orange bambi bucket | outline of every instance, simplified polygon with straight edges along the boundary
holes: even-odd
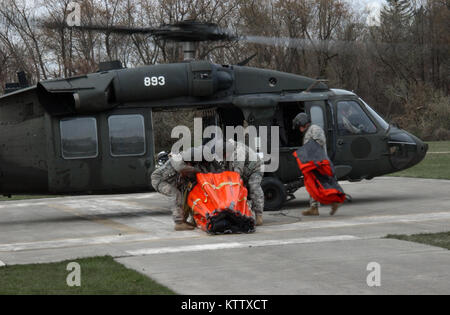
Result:
[[[255,220],[253,215],[247,204],[247,190],[244,185],[239,173],[227,171],[220,173],[197,173],[197,185],[190,192],[187,199],[188,206],[192,209],[194,219],[198,227],[208,233],[213,234],[246,233],[251,233],[255,231]]]

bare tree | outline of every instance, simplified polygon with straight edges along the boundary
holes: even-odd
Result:
[[[156,27],[189,19],[217,23],[222,27],[242,36],[240,41],[197,44],[197,58],[223,64],[236,64],[255,54],[249,62],[250,66],[272,69],[315,77],[327,77],[330,86],[354,90],[379,111],[390,118],[401,119],[405,126],[425,126],[419,117],[425,113],[430,116],[444,117],[450,87],[450,24],[449,0],[387,0],[378,23],[367,25],[365,16],[358,13],[344,0],[87,0],[77,0],[81,4],[83,24],[101,24],[105,26]],[[33,26],[35,15],[39,20],[62,21],[66,20],[68,0],[3,0],[0,9],[0,84],[14,80],[17,71],[24,70],[32,82],[58,77],[65,77],[97,71],[99,61],[119,59],[128,67],[150,64],[178,62],[182,59],[180,45],[144,35],[123,36],[107,31],[99,32],[61,28],[51,30]],[[437,119],[425,134],[435,138],[438,128],[444,136],[449,127]]]
[[[37,78],[47,79],[47,68],[43,57],[44,53],[43,45],[42,45],[38,28],[34,27],[33,22],[33,10],[27,2],[22,0],[4,0],[4,2],[0,8],[0,13],[5,21],[6,21],[21,39],[25,45],[28,52],[33,61],[35,68]]]

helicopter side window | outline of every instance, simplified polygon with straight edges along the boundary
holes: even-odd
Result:
[[[144,117],[141,115],[111,115],[108,119],[111,156],[115,157],[122,156],[140,156],[146,154]]]
[[[96,119],[92,117],[85,117],[81,118],[76,118],[62,119],[60,122],[61,144],[62,157],[65,159],[77,159],[96,158],[98,155],[98,148],[97,125]]]
[[[353,101],[339,101],[337,104],[338,131],[340,135],[368,134],[372,133],[376,133],[377,130],[374,124],[367,115],[362,109],[357,102]]]
[[[324,115],[323,112],[322,108],[319,106],[312,106],[310,110],[312,124],[318,125],[319,126],[323,129],[325,129]]]

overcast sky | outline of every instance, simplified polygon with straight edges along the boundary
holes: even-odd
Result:
[[[384,0],[345,0],[357,6],[365,7],[366,5],[370,5],[381,6],[381,5],[386,3],[386,1]]]
[[[363,11],[367,10],[369,13],[367,21],[368,24],[377,24],[378,21],[379,23],[379,14],[381,7],[387,2],[384,0],[345,0],[350,3],[351,3],[353,7],[359,11],[359,10]]]

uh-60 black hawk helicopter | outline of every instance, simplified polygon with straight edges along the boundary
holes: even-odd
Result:
[[[238,65],[220,65],[194,59],[194,43],[200,41],[226,40],[232,37],[229,32],[223,32],[216,24],[186,21],[171,25],[165,25],[155,29],[138,29],[126,27],[108,27],[108,31],[125,34],[139,33],[150,34],[163,39],[183,42],[186,60],[182,63],[150,65],[126,70],[120,66],[101,69],[96,73],[70,78],[39,82],[36,86],[21,89],[0,97],[0,193],[7,195],[22,193],[116,193],[149,190],[147,173],[155,168],[155,157],[152,112],[171,108],[214,109],[215,120],[223,126],[242,126],[245,120],[249,125],[270,126],[276,123],[280,128],[280,163],[277,171],[265,174],[263,184],[267,210],[279,209],[291,194],[303,186],[302,176],[291,153],[301,145],[302,137],[299,131],[292,129],[292,120],[300,111],[309,113],[313,123],[323,127],[327,136],[328,155],[335,164],[337,176],[340,180],[357,181],[387,174],[413,166],[424,158],[428,148],[418,137],[385,122],[374,110],[355,94],[346,90],[331,89],[323,82],[298,75]],[[100,26],[84,26],[79,29],[106,30]]]

